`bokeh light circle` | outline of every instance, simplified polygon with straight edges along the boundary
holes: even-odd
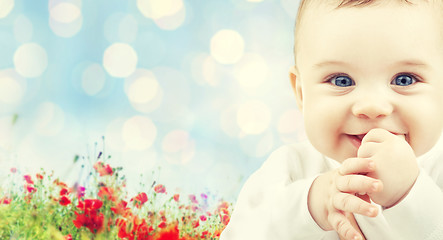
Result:
[[[184,5],[182,0],[160,0],[162,1],[154,0],[137,0],[137,6],[140,11],[145,17],[153,19],[160,19],[160,18],[174,15],[182,9]]]
[[[77,18],[74,22],[66,23],[55,21],[54,19],[50,18],[49,23],[49,25],[51,29],[56,35],[61,37],[68,38],[75,36],[82,28],[83,22],[83,18],[82,16],[78,18]]]
[[[257,100],[253,100],[248,102],[247,102],[240,105],[237,111],[237,123],[240,128],[245,134],[256,135],[261,133],[265,131],[269,127],[271,119],[271,114],[270,110],[268,106],[262,102]]]
[[[52,102],[43,102],[37,107],[35,120],[35,124],[34,126],[37,133],[44,136],[56,136],[61,132],[64,127],[65,123],[65,114],[61,107],[56,104]]]
[[[81,10],[81,2],[67,2],[57,1],[52,0],[48,4],[50,18],[49,19],[49,24],[51,29],[56,35],[61,37],[68,38],[75,36],[81,29],[83,24],[83,18]]]
[[[136,39],[138,30],[138,23],[134,16],[129,14],[124,17],[123,18],[118,26],[118,31],[119,41],[130,43],[134,41]]]
[[[201,69],[203,78],[205,82],[211,86],[218,86],[220,82],[219,74],[217,74],[217,70],[220,71],[217,65],[218,64],[212,57],[208,56],[203,60]]]
[[[182,165],[186,164],[191,161],[195,154],[195,141],[191,138],[189,132],[182,130],[173,130],[166,135],[163,140],[162,145],[162,149],[165,155],[165,159],[170,163]]]
[[[99,93],[103,88],[105,84],[106,76],[104,71],[101,65],[96,63],[93,63],[88,66],[84,71],[82,75],[81,86],[85,93],[91,96],[93,96]]]
[[[127,148],[131,150],[136,150],[140,151],[145,150],[151,147],[157,135],[157,129],[153,122],[152,122],[150,118],[142,116],[134,116],[125,122],[122,128],[122,137],[125,143]]]
[[[192,79],[199,85],[208,85],[214,87],[218,87],[224,78],[228,77],[232,77],[230,69],[228,70],[226,66],[219,63],[212,57],[207,53],[189,53],[183,61],[183,65],[191,70]]]
[[[245,54],[241,61],[237,64],[234,70],[234,74],[236,77],[240,85],[245,88],[255,88],[259,87],[264,83],[267,78],[269,74],[269,69],[268,65],[266,61],[262,56],[258,54],[254,54],[250,53],[251,54]]]
[[[264,157],[268,155],[272,150],[274,146],[274,136],[273,131],[268,129],[268,130],[258,136],[256,135],[247,135],[240,138],[239,139],[240,146],[244,153],[251,157]]]
[[[127,119],[122,118],[118,118],[113,120],[107,125],[106,130],[106,142],[109,147],[111,151],[119,152],[123,152],[125,149],[126,151],[125,142],[122,135],[123,124],[124,125]]]
[[[137,33],[138,35],[139,24],[137,20],[133,14],[129,14],[120,12],[118,12],[108,16],[104,24],[104,35],[108,42],[112,43],[117,42],[128,43],[132,43],[138,39]]]
[[[305,136],[303,117],[301,113],[298,109],[289,109],[283,113],[280,117],[278,121],[277,130],[280,136],[280,139],[285,143],[289,143],[298,141],[306,139],[306,134]]]
[[[14,22],[14,26],[13,30],[15,39],[19,42],[24,43],[31,41],[33,33],[33,27],[32,23],[27,17],[23,15],[19,15],[15,20]]]
[[[211,56],[215,58],[216,61],[223,64],[233,64],[238,62],[242,57],[244,53],[244,41],[242,36],[236,31],[228,29],[224,29],[219,31],[211,38],[210,47]]]
[[[161,17],[163,18],[154,19],[154,21],[158,27],[164,30],[174,30],[178,28],[185,22],[186,16],[186,12],[185,8],[181,8],[177,13],[173,15],[167,16]]]
[[[9,104],[13,104],[19,102],[22,98],[24,94],[24,92],[20,85],[13,79],[9,77],[4,77],[0,76],[0,102],[6,103]]]
[[[233,138],[236,138],[240,136],[241,130],[238,124],[237,125],[236,117],[237,119],[238,106],[234,105],[224,108],[224,109],[221,114],[220,121],[220,126],[224,133],[229,136]]]
[[[18,104],[23,98],[25,94],[27,85],[25,80],[18,75],[15,71],[10,69],[0,71],[0,103],[11,104]]]
[[[152,117],[165,123],[168,122],[176,122],[181,124],[185,124],[185,119],[190,116],[191,88],[189,81],[182,72],[170,67],[159,67],[151,69],[153,72],[162,90],[161,104],[158,108],[158,111],[153,112]]]
[[[39,45],[35,43],[28,43],[22,45],[18,48],[14,54],[13,62],[14,62],[15,69],[18,73],[24,77],[31,78],[39,77],[46,70],[48,63],[48,59],[47,54],[45,49]]]
[[[155,78],[156,77],[140,77],[135,80],[128,88],[127,94],[130,101],[136,103],[146,103],[150,101],[157,95],[159,87],[159,85]]]
[[[75,5],[71,3],[66,2],[62,2],[51,8],[50,7],[49,14],[50,12],[50,17],[56,21],[63,23],[69,23],[74,21],[78,18],[81,17],[81,10]]]
[[[4,18],[11,12],[14,7],[14,0],[0,0],[0,19],[3,18]]]
[[[84,0],[49,0],[48,3],[48,8],[49,10],[55,7],[60,4],[65,3],[67,3],[75,5],[77,8],[82,9],[82,1]]]
[[[144,69],[137,69],[130,77],[125,79],[124,88],[125,92],[131,104],[137,111],[145,113],[151,112],[159,107],[161,103],[163,96],[163,91],[157,80],[156,76],[151,71]]]
[[[137,54],[133,48],[129,45],[124,43],[114,43],[105,50],[103,57],[103,65],[105,69],[111,76],[121,78],[127,77],[131,75],[135,71],[137,64],[138,59]]]
[[[281,0],[281,4],[288,15],[293,19],[297,18],[296,17],[298,7],[299,9],[300,0]]]

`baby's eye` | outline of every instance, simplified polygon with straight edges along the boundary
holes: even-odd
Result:
[[[334,76],[328,81],[330,82],[334,85],[340,87],[349,87],[355,85],[355,83],[350,77],[344,76]]]
[[[390,83],[392,84],[400,86],[408,86],[415,83],[417,81],[413,76],[402,74],[404,75],[399,75]]]

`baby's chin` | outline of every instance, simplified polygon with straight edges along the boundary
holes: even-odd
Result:
[[[338,162],[341,163],[347,159],[351,158],[355,158],[357,157],[357,153],[356,152],[353,154],[324,154],[325,156]]]
[[[332,148],[329,146],[315,146],[313,147],[323,155],[330,159],[332,159],[340,163],[341,163],[347,159],[352,158],[356,158],[357,156],[358,149],[352,147],[341,148],[343,149],[337,148]],[[341,149],[338,152],[337,149]]]

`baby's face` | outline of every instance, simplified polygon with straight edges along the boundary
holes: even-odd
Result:
[[[389,2],[376,6],[368,6],[360,8],[343,8],[335,10],[325,7],[317,8],[308,13],[301,32],[297,52],[297,66],[292,79],[299,106],[303,113],[307,135],[314,146],[322,153],[340,162],[351,157],[356,157],[361,138],[372,128],[382,128],[396,135],[403,135],[418,156],[430,150],[439,138],[443,125],[443,48],[441,19],[437,17],[440,12],[422,2],[412,5]]]

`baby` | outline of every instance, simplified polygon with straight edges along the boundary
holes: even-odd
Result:
[[[221,236],[221,240],[332,239],[405,240],[443,239],[443,142],[439,141],[443,126],[443,0],[301,0],[295,31],[295,67],[290,70],[290,78],[298,106],[302,113],[309,142],[285,146],[275,151],[257,172],[248,179],[240,193],[229,224]]]

